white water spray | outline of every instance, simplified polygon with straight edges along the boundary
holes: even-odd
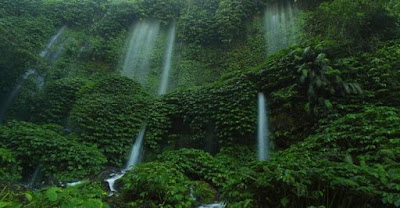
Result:
[[[168,86],[168,81],[172,63],[172,59],[174,46],[175,40],[175,22],[174,22],[171,27],[168,36],[168,44],[167,48],[164,62],[162,75],[160,87],[159,91],[159,95],[162,95],[166,93]]]
[[[160,22],[143,21],[139,21],[134,27],[129,43],[127,52],[125,57],[122,71],[122,75],[126,76],[142,84],[146,82],[149,69],[150,65],[151,57],[155,44],[159,30]]]
[[[65,30],[66,28],[66,26],[63,26],[57,33],[57,34],[52,37],[46,46],[47,47],[38,54],[42,57],[47,57],[51,54],[51,50],[55,45],[58,41],[61,36]]]
[[[266,104],[265,97],[263,93],[259,93],[258,96],[258,132],[257,136],[258,140],[258,160],[261,161],[266,161],[269,157],[269,148],[268,127],[268,123],[266,111]]]
[[[34,70],[30,69],[24,74],[21,81],[16,85],[2,105],[0,111],[0,122],[1,124],[3,120],[7,111],[11,105],[18,93],[20,89],[25,82],[29,77],[30,76],[36,73]]]
[[[133,146],[132,147],[129,159],[126,165],[126,168],[124,169],[128,170],[135,166],[139,163],[141,155],[142,150],[142,146],[146,128],[146,125],[144,125],[141,130],[140,130],[138,135]]]
[[[119,179],[124,176],[126,172],[130,170],[133,167],[137,165],[140,161],[142,150],[143,142],[145,134],[146,129],[146,125],[144,125],[139,132],[134,144],[132,147],[130,155],[127,163],[125,169],[123,169],[120,173],[111,175],[112,177],[105,180],[109,185],[110,190],[114,192],[116,191],[114,187],[115,181]]]
[[[285,0],[278,2],[269,4],[266,9],[264,15],[264,25],[267,47],[268,56],[282,49],[290,46],[296,43],[296,35],[295,18],[296,12],[291,1]]]
[[[223,203],[214,203],[212,204],[204,204],[199,206],[198,208],[225,208],[225,204]]]

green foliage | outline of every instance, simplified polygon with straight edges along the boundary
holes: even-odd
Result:
[[[55,0],[43,0],[38,2],[38,5],[41,9],[40,13],[53,21],[58,25],[65,25],[81,27],[85,27],[93,23],[93,21],[101,18],[104,13],[104,4],[102,1],[94,0],[71,0],[67,1]]]
[[[226,171],[223,165],[213,157],[209,154],[201,150],[183,148],[178,150],[172,151],[167,151],[163,153],[159,156],[159,160],[163,162],[168,162],[175,165],[176,169],[183,173],[192,180],[203,180],[208,182],[216,186],[222,186],[226,178]]]
[[[400,131],[399,125],[400,123],[400,116],[397,109],[389,107],[384,107],[366,106],[364,111],[360,113],[348,114],[343,117],[332,122],[325,121],[326,124],[319,127],[317,134],[308,138],[307,145],[305,147],[313,149],[319,149],[322,155],[325,151],[330,152],[336,152],[338,155],[329,155],[333,158],[341,159],[346,155],[351,155],[353,161],[356,163],[363,161],[383,164],[390,161],[396,161],[400,158],[382,158],[381,152],[389,153],[391,151],[397,152],[398,150],[397,142]]]
[[[138,84],[132,81],[127,78],[115,75],[111,75],[103,77],[82,89],[80,97],[75,104],[71,112],[70,123],[74,130],[78,133],[81,140],[88,143],[97,144],[98,148],[104,153],[108,160],[109,164],[120,165],[125,161],[127,155],[130,147],[137,135],[139,130],[144,123],[147,116],[150,99],[148,94],[144,92]]]
[[[95,183],[93,184],[86,184],[70,187],[64,189],[56,187],[51,187],[44,190],[32,192],[27,192],[24,196],[31,196],[31,199],[27,198],[29,202],[25,207],[68,207],[97,208],[105,208],[110,207],[101,200],[106,197],[107,193],[102,190],[100,184]]]
[[[334,1],[322,3],[316,11],[310,13],[305,26],[313,36],[321,35],[325,38],[330,38],[339,42],[337,43],[347,45],[349,51],[357,52],[358,49],[363,48],[371,48],[373,42],[377,39],[386,39],[392,37],[396,30],[396,18],[392,15],[389,12],[381,1],[365,0],[357,0],[353,1],[341,0],[334,0]]]
[[[147,124],[145,144],[147,148],[146,159],[151,162],[142,164],[129,171],[120,181],[123,186],[121,196],[114,198],[118,207],[192,207],[198,204],[191,197],[191,193],[201,202],[226,201],[230,207],[399,207],[400,203],[399,94],[399,42],[393,38],[398,35],[399,2],[392,0],[335,0],[319,2],[312,0],[297,0],[299,6],[310,9],[299,18],[305,32],[299,46],[283,50],[270,56],[260,65],[266,55],[261,10],[274,0],[201,0],[126,0],[112,1],[90,0],[53,0],[23,1],[3,0],[0,4],[0,93],[3,98],[20,80],[23,73],[30,68],[47,75],[47,87],[35,100],[33,83],[30,77],[21,89],[10,114],[34,110],[33,121],[52,125],[40,125],[14,121],[0,127],[0,180],[12,182],[29,175],[39,164],[46,177],[55,176],[59,179],[66,180],[89,176],[98,172],[107,159],[110,165],[122,165],[141,126]],[[177,86],[181,88],[155,101],[140,85],[120,76],[107,74],[116,71],[129,26],[135,21],[153,18],[162,22],[160,33],[152,58],[150,86],[143,87],[154,91],[165,49],[165,26],[175,20],[177,24],[177,39],[174,54],[171,86]],[[11,190],[2,187],[0,194],[0,207],[107,207],[102,200],[107,194],[96,184],[63,189],[54,187],[36,191]],[[267,96],[270,137],[276,147],[269,162],[255,162],[256,98],[258,92],[263,92]],[[62,57],[50,65],[36,55],[51,36],[64,24],[69,27]],[[78,137],[61,133],[62,127],[53,124],[64,124],[69,121],[65,128]],[[218,154],[214,157],[207,153],[187,147],[203,149]],[[218,80],[223,75],[223,80],[207,85],[203,84]]]
[[[206,0],[205,1],[195,2],[190,2],[187,7],[183,10],[178,22],[178,34],[180,38],[186,42],[205,45],[220,42],[225,43],[229,43],[242,36],[247,21],[251,12],[257,12],[256,2],[247,0],[245,1],[223,0],[224,1]]]
[[[19,161],[25,172],[31,171],[39,166],[46,177],[54,176],[58,179],[63,180],[71,180],[84,177],[95,173],[101,169],[106,160],[104,156],[95,148],[91,146],[87,146],[79,143],[77,139],[71,136],[61,136],[60,131],[61,127],[56,125],[47,125],[41,126],[25,122],[12,121],[8,123],[0,128],[0,141],[5,147],[13,152],[17,161]]]
[[[42,122],[47,123],[56,123],[62,125],[64,125],[71,109],[72,109],[74,103],[76,102],[79,90],[88,82],[84,79],[78,78],[68,78],[66,79],[60,79],[48,84],[45,89],[43,93],[36,102],[36,106],[35,111],[37,112],[37,116],[34,117],[33,120]]]
[[[396,155],[399,150],[399,125],[400,117],[397,109],[388,107],[378,107],[370,106],[358,113],[348,114],[332,122],[326,120],[324,125],[320,125],[319,130],[304,141],[292,146],[287,150],[277,153],[272,159],[265,163],[257,163],[249,164],[235,174],[229,177],[222,190],[223,198],[234,204],[249,199],[260,206],[281,207],[303,207],[324,205],[326,207],[363,207],[370,206],[374,207],[395,206],[399,202],[398,186],[399,178],[398,171],[400,167],[398,163],[399,159]]]
[[[123,184],[122,193],[122,200],[128,203],[126,204],[131,207],[148,207],[146,206],[155,207],[191,207],[195,205],[195,201],[190,196],[190,191],[191,181],[186,178],[183,174],[170,163],[150,162],[148,163],[140,164],[128,172],[121,180]]]
[[[237,76],[232,79],[228,79],[219,83],[202,88],[175,92],[165,97],[165,103],[176,105],[180,111],[174,115],[172,119],[175,123],[172,126],[181,126],[180,134],[184,135],[189,133],[193,136],[190,138],[198,144],[194,147],[200,147],[205,144],[205,138],[210,137],[215,137],[215,141],[226,144],[238,141],[243,142],[248,142],[249,135],[254,133],[256,115],[255,110],[256,101],[255,97],[257,93],[252,83],[244,76]],[[220,99],[215,99],[217,97]]]
[[[2,149],[0,144],[0,166],[1,164],[0,173],[0,181],[10,183],[18,180],[21,179],[21,168],[19,165],[19,161],[17,161],[15,157],[11,151],[7,149],[3,148]]]
[[[248,0],[242,1],[226,0],[222,0],[219,2],[219,6],[215,14],[215,16],[218,34],[220,39],[223,43],[229,43],[233,41],[236,37],[242,37],[242,33],[246,26],[245,22],[249,20],[248,19],[251,13],[254,12],[256,5],[255,1]]]
[[[398,70],[400,67],[400,62],[396,57],[400,54],[399,45],[400,45],[398,40],[384,44],[378,49],[372,53],[365,53],[360,58],[350,59],[350,67],[351,74],[355,74],[362,84],[366,91],[367,97],[368,95],[367,101],[372,103],[381,104],[389,106],[398,106],[399,100],[399,80],[400,74]]]
[[[171,117],[178,111],[176,106],[167,104],[161,100],[156,100],[152,105],[149,111],[150,113],[149,117],[147,121],[148,126],[147,130],[146,135],[145,145],[150,147],[153,151],[159,152],[161,147],[163,147],[172,143],[173,144],[174,135],[170,135],[169,133],[173,127]]]
[[[17,194],[9,190],[5,189],[2,191],[7,192],[6,197],[1,198],[2,194],[0,192],[0,208],[2,203],[6,204],[12,207],[31,207],[35,208],[38,207],[49,208],[54,207],[77,208],[75,207],[84,208],[107,208],[110,206],[105,203],[102,200],[107,196],[107,192],[103,191],[99,183],[86,183],[75,186],[63,188],[55,187],[48,187],[44,189],[40,190],[29,191],[25,191],[17,195]]]
[[[209,184],[202,181],[195,181],[192,188],[193,190],[193,197],[198,201],[202,203],[212,203],[214,198],[215,198],[216,192]]]
[[[16,83],[19,82],[24,73],[31,67],[38,66],[40,65],[40,61],[35,55],[43,46],[46,40],[55,29],[51,25],[47,19],[41,18],[27,18],[8,17],[4,18],[0,18],[0,51],[2,55],[0,58],[0,93],[10,92]]]

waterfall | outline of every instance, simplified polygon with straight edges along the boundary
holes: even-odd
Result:
[[[7,98],[4,102],[0,109],[0,122],[1,124],[3,120],[7,111],[8,110],[12,103],[19,91],[22,86],[29,77],[30,76],[36,73],[34,70],[30,69],[23,75],[22,80],[17,83],[17,84],[10,93]]]
[[[282,49],[292,45],[296,43],[295,32],[296,34],[295,19],[295,10],[291,1],[285,0],[269,4],[265,11],[264,16],[264,26],[267,45],[267,50],[268,56]]]
[[[114,192],[116,191],[114,187],[115,181],[119,179],[125,175],[125,173],[138,164],[140,160],[140,158],[142,151],[143,142],[145,134],[146,126],[147,125],[144,125],[139,132],[134,144],[131,149],[130,157],[129,158],[125,168],[120,173],[111,175],[112,177],[105,180],[109,185],[110,190]]]
[[[142,146],[146,128],[146,125],[144,125],[141,130],[140,130],[138,135],[133,146],[132,147],[129,159],[126,165],[126,168],[124,169],[128,170],[132,167],[136,166],[138,163],[139,162],[142,150]]]
[[[59,40],[59,39],[65,30],[66,28],[66,26],[63,26],[62,28],[58,30],[57,34],[52,37],[46,46],[47,47],[38,54],[42,57],[47,57],[51,59],[54,59],[51,56],[51,50]],[[58,48],[57,52],[59,50]]]
[[[258,140],[258,160],[262,161],[266,161],[269,157],[269,148],[268,127],[268,123],[266,111],[266,104],[265,97],[263,93],[259,93],[258,96],[258,132],[257,136]]]
[[[38,165],[35,169],[32,175],[32,177],[28,185],[30,188],[34,188],[33,187],[35,183],[35,181],[36,181],[40,171],[40,165]]]
[[[2,105],[0,109],[0,122],[1,124],[3,120],[7,111],[18,93],[20,89],[28,78],[32,75],[35,75],[35,79],[37,87],[41,90],[44,86],[44,77],[39,74],[34,70],[30,69],[25,72],[25,73],[22,78],[22,80],[17,83],[17,84],[10,93],[7,98]],[[67,26],[63,26],[49,41],[44,50],[42,50],[39,54],[39,56],[46,58],[52,62],[56,59],[58,58],[62,51],[65,42],[61,43],[57,48],[54,54],[52,51],[53,47],[58,43],[60,38],[64,32]]]
[[[159,29],[159,22],[140,21],[136,24],[132,33],[123,67],[122,74],[143,84],[146,80],[151,59],[151,54],[155,44]],[[105,180],[109,185],[111,192],[115,192],[116,191],[114,187],[115,181],[119,179],[125,175],[125,173],[138,164],[140,161],[143,149],[143,144],[146,128],[146,124],[144,124],[139,133],[131,149],[130,155],[125,168],[118,173],[110,175],[112,177]],[[164,94],[167,90],[168,82],[168,78],[171,68],[171,64],[175,39],[175,23],[173,23],[168,34],[168,43],[164,62],[159,94],[160,95]]]
[[[134,27],[133,31],[131,35],[122,70],[122,75],[126,76],[142,84],[146,82],[149,70],[152,53],[157,37],[160,25],[160,22],[143,21],[139,21]]]
[[[171,65],[173,53],[175,38],[175,22],[174,22],[171,27],[169,31],[168,38],[168,43],[164,61],[162,75],[160,87],[159,91],[159,95],[162,95],[166,93],[168,86],[168,80],[171,68]]]

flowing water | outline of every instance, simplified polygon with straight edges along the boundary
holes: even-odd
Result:
[[[222,203],[214,203],[212,204],[204,204],[199,206],[198,208],[225,208],[225,205]]]
[[[105,180],[109,185],[110,191],[115,192],[116,191],[114,187],[115,181],[119,179],[125,175],[125,173],[138,164],[140,160],[142,151],[143,143],[144,138],[146,129],[146,125],[144,125],[139,132],[134,144],[132,147],[130,155],[127,163],[125,169],[121,170],[121,171],[122,172],[111,175],[111,178],[109,178]]]
[[[140,21],[136,23],[136,24],[131,35],[122,70],[122,75],[126,76],[142,84],[146,83],[150,65],[153,49],[155,45],[159,30],[160,24],[159,22],[151,21]]]
[[[132,147],[129,159],[126,165],[126,168],[124,169],[128,170],[133,167],[137,165],[139,162],[141,157],[142,147],[144,137],[146,128],[146,125],[144,125],[141,130],[140,130],[138,135],[133,146]]]
[[[13,101],[17,95],[20,89],[25,82],[29,77],[30,76],[36,73],[34,70],[31,69],[26,72],[25,73],[22,78],[18,83],[13,89],[10,93],[7,98],[2,105],[0,109],[0,122],[1,124],[3,120],[7,111],[11,105]]]
[[[46,46],[47,47],[38,54],[42,57],[45,57],[50,59],[50,60],[54,59],[54,58],[51,51],[52,51],[52,49],[59,41],[59,40],[64,32],[66,28],[66,26],[63,26],[62,28],[58,30],[57,34],[55,35],[51,38]],[[61,50],[58,47],[57,51]]]
[[[25,72],[25,73],[20,81],[15,86],[1,106],[0,111],[0,123],[2,122],[8,110],[18,93],[25,82],[31,75],[34,75],[35,81],[38,88],[38,89],[42,89],[44,86],[44,77],[39,74],[34,70],[30,69]],[[55,47],[58,43],[64,32],[66,28],[64,25],[49,41],[44,50],[42,50],[39,54],[39,56],[46,58],[51,61],[53,61],[59,57],[63,48],[65,42],[61,43],[57,48],[55,52],[52,52],[53,47]]]
[[[296,12],[291,1],[285,0],[272,3],[270,3],[267,7],[264,14],[264,26],[267,45],[267,50],[268,56],[282,49],[292,45],[296,43],[296,33],[295,20]]]
[[[161,82],[159,91],[159,95],[162,95],[166,93],[167,92],[169,75],[171,70],[172,60],[174,46],[175,40],[175,35],[176,37],[175,30],[175,22],[174,22],[171,27],[169,31],[168,38],[168,43],[163,66]]]
[[[35,185],[35,181],[36,181],[40,171],[40,165],[38,165],[34,171],[32,175],[31,179],[28,186],[31,188]]]
[[[263,93],[259,93],[258,96],[258,132],[257,136],[258,146],[258,160],[261,161],[265,161],[268,159],[269,155],[269,148],[268,127],[268,123],[266,111],[266,102],[265,97]]]
[[[159,22],[141,21],[136,24],[132,33],[129,44],[123,67],[122,74],[139,82],[142,84],[146,81],[147,76],[151,59],[151,56],[159,30]],[[115,182],[126,174],[126,172],[139,163],[142,155],[143,144],[146,128],[145,124],[141,129],[131,149],[131,152],[125,168],[118,173],[110,175],[111,177],[105,180],[109,185],[111,192],[115,192],[116,191],[114,186]],[[168,37],[167,48],[164,60],[162,76],[159,91],[159,95],[165,94],[168,86],[168,80],[171,68],[172,59],[175,39],[175,24],[174,22],[169,30]]]

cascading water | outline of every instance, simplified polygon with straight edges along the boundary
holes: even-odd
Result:
[[[12,103],[14,99],[18,93],[20,89],[25,82],[29,77],[30,76],[36,73],[34,70],[30,69],[24,74],[20,82],[16,85],[2,105],[0,111],[0,122],[1,124],[3,120],[7,111]]]
[[[266,161],[269,157],[269,148],[268,127],[268,123],[266,111],[266,102],[265,97],[263,93],[259,93],[258,96],[258,132],[257,136],[258,144],[258,160],[261,161]]]
[[[66,26],[63,26],[62,28],[58,30],[57,34],[52,37],[46,46],[47,47],[38,54],[42,57],[46,57],[52,59],[53,59],[51,54],[51,50],[56,44],[57,43],[64,32],[66,28]]]
[[[126,165],[125,169],[123,169],[120,173],[111,175],[112,177],[105,180],[109,185],[110,191],[115,192],[116,191],[114,187],[115,181],[121,178],[128,171],[139,163],[142,150],[143,142],[145,134],[146,126],[147,125],[144,125],[139,132],[139,133],[131,150],[130,156]]]
[[[32,175],[32,177],[28,185],[30,188],[33,188],[34,184],[35,186],[35,181],[36,181],[40,171],[40,165],[38,165],[34,171]]]
[[[174,46],[175,40],[175,22],[174,22],[171,27],[169,31],[168,37],[168,41],[167,50],[165,56],[161,81],[159,92],[159,95],[162,95],[166,93],[168,86],[168,81],[172,63],[172,59]]]
[[[128,51],[125,58],[122,74],[143,84],[147,78],[148,68],[150,63],[152,50],[153,50],[159,30],[159,22],[140,21],[136,24],[130,39]],[[131,153],[125,168],[116,174],[112,174],[111,177],[105,180],[109,185],[110,191],[115,192],[116,191],[114,187],[115,181],[124,176],[126,172],[139,163],[142,154],[143,144],[146,129],[146,125],[143,125],[131,149]],[[167,91],[168,79],[171,68],[171,64],[175,39],[175,23],[173,23],[169,31],[168,37],[168,41],[160,87],[159,91],[159,95],[163,94]]]
[[[215,203],[213,204],[204,204],[199,206],[198,208],[225,208],[225,204],[221,203]]]
[[[160,26],[160,22],[144,21],[139,21],[135,26],[132,33],[129,43],[127,52],[125,58],[122,71],[122,75],[126,76],[142,84],[146,82],[149,70],[152,52],[155,45]]]
[[[267,50],[268,56],[282,49],[292,45],[296,43],[296,34],[295,19],[296,11],[293,6],[292,2],[288,0],[284,0],[269,4],[266,9],[264,15],[264,26],[267,45]]]
[[[17,84],[10,93],[7,98],[2,105],[0,109],[0,122],[1,124],[7,111],[18,93],[20,89],[28,78],[32,75],[35,75],[35,79],[37,87],[41,90],[44,86],[44,77],[39,74],[34,70],[32,69],[28,69],[30,70],[26,71],[22,78],[20,82],[17,83]],[[53,54],[52,49],[59,41],[67,26],[63,26],[49,41],[44,50],[42,50],[39,54],[39,56],[46,58],[49,60],[53,62],[60,55],[64,45],[64,43],[61,43],[57,48],[56,52],[54,53]]]
[[[144,125],[141,130],[140,130],[138,135],[133,146],[132,147],[129,159],[126,165],[126,168],[124,168],[128,170],[132,167],[136,166],[139,162],[141,156],[143,140],[144,138],[146,127],[146,125]]]

